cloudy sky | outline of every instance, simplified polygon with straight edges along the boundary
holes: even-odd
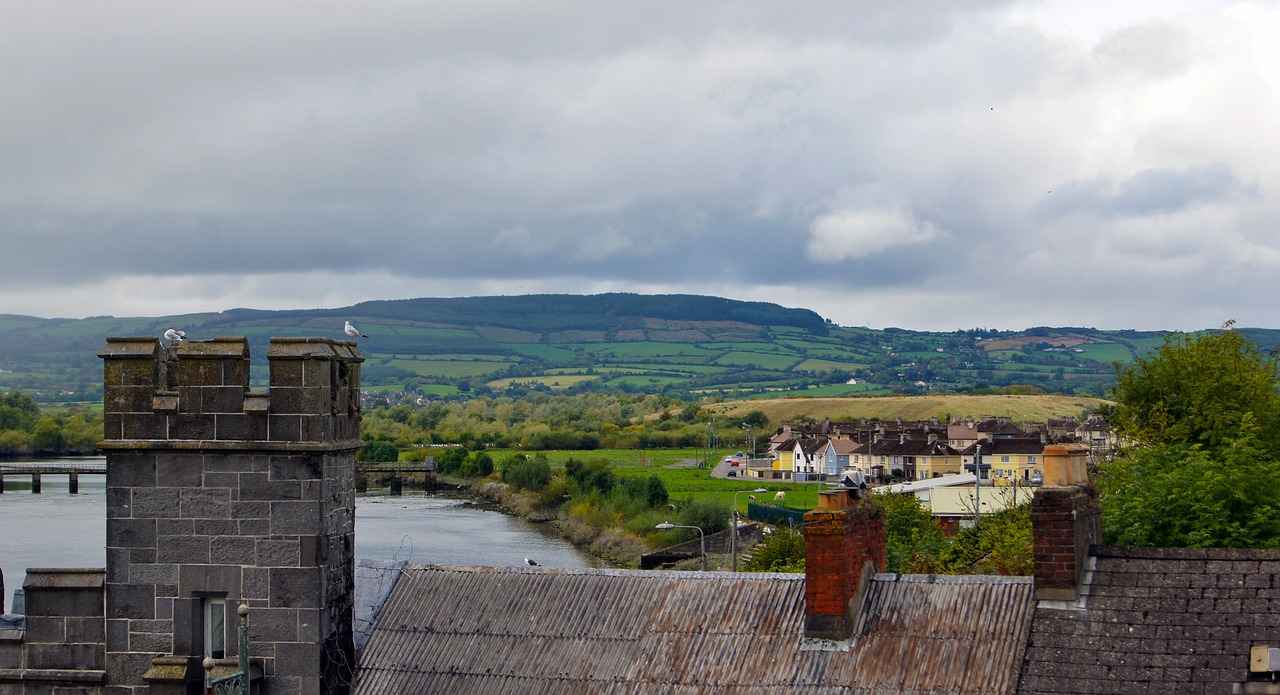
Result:
[[[1149,329],[1204,329],[1234,318],[1243,327],[1280,325],[1280,2],[913,0],[752,1],[460,0],[86,3],[45,0],[7,4],[0,30],[0,312],[53,317],[152,315],[228,309],[338,307],[369,299],[558,292],[696,293],[810,308],[840,324],[939,330],[1065,325]]]

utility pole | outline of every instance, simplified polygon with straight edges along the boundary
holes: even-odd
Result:
[[[976,481],[975,479],[975,512],[974,525],[977,526],[980,518],[980,500],[981,478],[981,444],[975,444],[975,456],[974,461]]]

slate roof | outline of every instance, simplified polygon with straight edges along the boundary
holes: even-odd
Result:
[[[1007,694],[1014,684],[1026,640],[1033,603],[1030,578],[878,574],[871,579],[858,621],[861,636],[835,650],[820,650],[802,636],[805,578],[798,574],[647,571],[526,567],[465,567],[427,565],[406,567],[388,598],[359,660],[352,695],[419,692],[644,693],[755,695],[793,693],[888,693]]]
[[[1228,694],[1249,675],[1250,646],[1256,645],[1280,646],[1280,551],[1249,549],[1170,549],[1095,547],[1081,591],[1082,599],[1073,605],[1043,604],[1037,607],[1018,693],[1036,694],[1089,693]]]
[[[972,457],[975,453],[977,447],[981,445],[982,455],[985,459],[984,463],[991,463],[989,457],[999,455],[1038,455],[1044,452],[1045,442],[1039,438],[1010,438],[983,441],[967,446],[961,454],[967,457]]]

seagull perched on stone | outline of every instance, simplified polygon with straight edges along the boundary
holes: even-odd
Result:
[[[363,338],[368,338],[368,336],[362,333],[348,321],[345,321],[344,332],[345,330],[346,335],[354,339],[358,337]]]
[[[537,566],[540,564],[535,561],[529,558],[530,557],[525,557],[524,560],[525,563],[530,566]]]
[[[170,328],[163,333],[164,338],[169,341],[169,346],[171,347],[178,343],[182,342],[185,338],[185,333],[186,332]]]

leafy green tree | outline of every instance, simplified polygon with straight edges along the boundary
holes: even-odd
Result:
[[[437,464],[440,472],[446,474],[455,474],[460,473],[464,462],[467,456],[466,450],[460,447],[451,447],[446,449],[437,459]]]
[[[802,532],[794,528],[779,526],[766,538],[754,546],[751,558],[744,564],[744,571],[755,572],[781,572],[796,573],[805,571],[805,543]]]
[[[1280,466],[1253,434],[1247,417],[1245,435],[1212,453],[1199,445],[1187,446],[1167,444],[1138,449],[1106,466],[1100,479],[1104,512],[1102,517],[1104,537],[1108,544],[1165,547],[1280,547]]]
[[[889,493],[875,495],[874,502],[886,510],[886,572],[938,572],[938,556],[948,543],[939,526],[930,513],[912,493]]]
[[[1231,329],[1230,322],[1220,330],[1198,334],[1169,336],[1161,349],[1125,368],[1121,366],[1113,398],[1117,403],[1108,415],[1117,432],[1136,444],[1121,457],[1100,467],[1104,540],[1114,544],[1169,547],[1280,547],[1280,464],[1276,463],[1280,434],[1280,395],[1277,391],[1277,364],[1275,356],[1262,353],[1248,338]]]
[[[398,460],[399,450],[392,442],[380,439],[365,443],[367,444],[359,451],[357,457],[360,461],[377,463],[382,462],[394,462]]]
[[[34,450],[43,453],[54,453],[59,454],[66,451],[66,438],[59,423],[54,418],[41,418],[36,424],[33,435],[32,444]]]
[[[494,469],[492,458],[487,452],[481,451],[476,451],[468,455],[464,461],[461,468],[461,472],[464,476],[473,477],[482,477],[490,475]]]
[[[552,472],[547,458],[543,456],[528,457],[516,454],[505,461],[502,470],[502,479],[517,489],[525,489],[535,491],[543,490],[552,481]]]
[[[601,495],[607,496],[613,488],[615,482],[608,459],[598,458],[585,461],[571,458],[566,461],[566,475],[575,482],[580,493],[585,495],[597,490]]]
[[[679,505],[680,525],[697,526],[707,535],[726,530],[729,526],[730,506],[728,502],[709,497],[701,497],[688,500]]]
[[[1233,329],[1229,322],[1222,329],[1196,334],[1168,334],[1162,347],[1129,365],[1117,364],[1117,382],[1111,396],[1116,403],[1109,420],[1120,436],[1144,445],[1202,445],[1212,450],[1241,439],[1246,419],[1255,425],[1269,452],[1280,446],[1280,395],[1277,391],[1277,362],[1275,356],[1263,353],[1249,338]]]
[[[980,574],[1029,575],[1033,574],[1032,534],[1029,503],[1005,509],[982,520],[980,524],[961,530],[941,552],[938,557],[940,572],[948,574]]]

